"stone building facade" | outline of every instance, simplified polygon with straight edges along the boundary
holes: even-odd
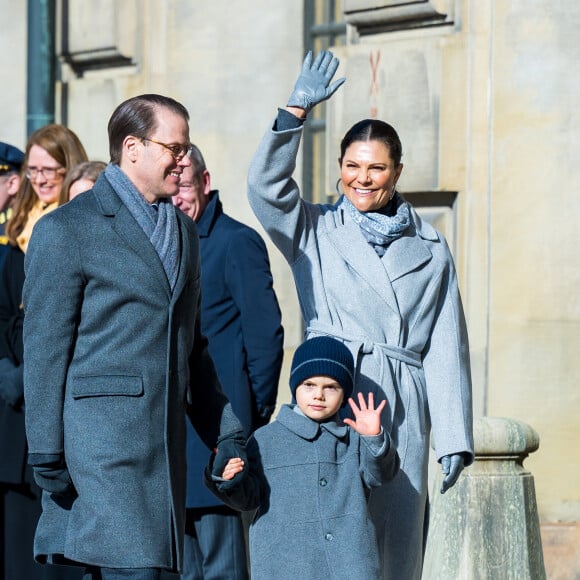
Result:
[[[318,160],[305,160],[333,197],[339,137],[357,119],[372,116],[383,118],[398,128],[403,142],[405,169],[400,187],[448,237],[455,255],[470,333],[475,415],[508,416],[531,424],[540,434],[540,449],[525,462],[535,477],[538,506],[544,531],[544,548],[566,556],[580,543],[580,463],[576,445],[580,440],[580,262],[574,244],[579,242],[580,192],[580,4],[574,0],[420,0],[346,0],[331,3],[347,31],[339,43],[329,45],[342,60],[338,74],[348,80],[327,106],[322,123],[325,141],[311,152]],[[56,122],[64,122],[80,136],[91,158],[108,160],[106,123],[114,107],[125,98],[148,91],[169,94],[186,105],[191,113],[191,139],[201,148],[229,213],[259,229],[245,198],[245,176],[252,153],[279,106],[284,105],[301,64],[305,46],[305,14],[321,10],[322,0],[251,1],[131,0],[61,0],[56,3]],[[27,4],[0,0],[4,17],[0,22],[1,140],[23,147],[26,141],[27,47],[30,54]],[[300,314],[290,273],[274,248],[269,247],[276,287],[282,306],[289,354],[302,337]],[[44,2],[29,1],[32,11]],[[284,378],[280,397],[287,397]]]

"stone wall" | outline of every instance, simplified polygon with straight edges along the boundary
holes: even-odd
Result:
[[[349,26],[349,43],[337,51],[349,80],[329,105],[329,151],[336,150],[337,139],[353,119],[374,114],[386,118],[400,128],[405,152],[403,190],[457,191],[450,227],[470,334],[476,415],[508,416],[529,423],[540,435],[541,447],[526,463],[534,475],[540,519],[552,537],[575,537],[580,514],[580,467],[574,445],[580,440],[580,357],[576,354],[580,344],[580,264],[576,254],[580,216],[580,105],[579,45],[580,5],[575,0],[547,1],[440,0],[422,2],[343,0]],[[222,0],[195,3],[188,0],[69,0],[71,15],[66,46],[59,41],[62,82],[56,88],[60,104],[56,115],[79,134],[92,158],[108,160],[106,123],[114,107],[124,99],[142,92],[162,92],[183,101],[191,113],[191,137],[204,151],[215,187],[220,188],[226,210],[260,230],[245,199],[245,177],[251,155],[279,105],[284,105],[303,58],[302,0],[275,3],[259,0],[241,4]],[[26,3],[0,0],[5,17],[0,24],[1,138],[22,147],[25,143],[26,69]],[[282,305],[288,355],[301,338],[300,314],[289,269],[269,243],[276,290]],[[286,370],[281,382],[281,401],[288,399]],[[372,4],[378,14],[358,12]]]

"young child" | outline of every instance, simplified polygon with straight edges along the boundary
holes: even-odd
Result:
[[[247,443],[249,467],[239,458],[230,460],[225,467],[221,478],[211,476],[211,467],[206,472],[206,483],[226,504],[241,511],[257,509],[250,527],[250,559],[252,580],[376,579],[381,578],[375,533],[367,508],[370,491],[393,478],[399,469],[398,454],[388,435],[381,427],[380,416],[387,401],[382,401],[375,409],[373,395],[369,392],[367,404],[362,394],[358,393],[358,405],[349,397],[353,390],[354,360],[345,344],[329,337],[317,337],[306,341],[295,351],[290,376],[290,387],[297,405],[283,405],[275,421],[257,430]],[[355,418],[339,421],[338,412],[348,399]]]

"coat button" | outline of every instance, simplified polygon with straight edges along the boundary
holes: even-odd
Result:
[[[334,539],[334,537],[332,533],[326,533],[325,535],[325,539],[328,541],[333,541]]]
[[[327,485],[327,480],[325,478],[321,478],[319,482],[320,486],[322,486],[323,487]]]

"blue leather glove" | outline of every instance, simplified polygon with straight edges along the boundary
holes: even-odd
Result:
[[[33,466],[33,476],[38,486],[45,491],[59,495],[63,495],[72,490],[73,486],[68,470],[62,461],[61,463],[37,466]]]
[[[442,471],[445,476],[442,483],[441,492],[443,494],[455,484],[464,468],[465,462],[463,454],[459,453],[458,454],[454,454],[443,456],[441,460]]]
[[[236,486],[246,476],[248,469],[248,461],[246,449],[246,440],[241,431],[238,431],[219,438],[217,443],[216,452],[212,457],[211,462],[211,475],[214,482],[220,481],[216,485],[221,492],[226,491]],[[222,475],[227,462],[233,458],[242,458],[246,467],[243,471],[237,474],[230,480],[222,480]]]
[[[296,82],[292,93],[288,101],[287,106],[295,107],[303,109],[308,113],[314,106],[327,99],[345,82],[346,78],[339,79],[331,84],[331,81],[339,65],[338,59],[333,57],[333,54],[329,51],[323,50],[318,53],[313,63],[313,56],[312,51],[309,51],[304,60],[301,72]]]

